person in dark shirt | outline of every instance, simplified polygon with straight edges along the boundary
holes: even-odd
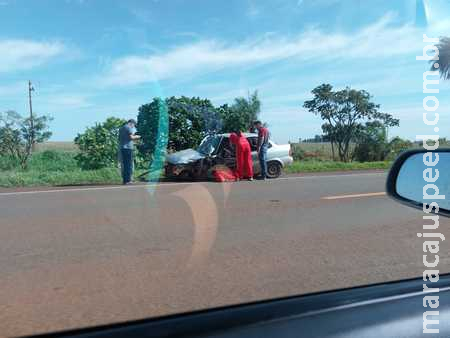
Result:
[[[261,179],[264,180],[267,178],[267,154],[269,142],[270,134],[268,128],[264,127],[261,121],[255,121],[254,126],[258,132],[258,140],[257,147],[258,157],[260,162],[261,174]]]
[[[136,122],[134,119],[130,119],[128,122],[119,129],[119,146],[120,156],[122,171],[122,177],[124,185],[130,184],[132,180],[133,170],[133,159],[134,141],[140,139],[141,136],[135,135],[135,130]]]

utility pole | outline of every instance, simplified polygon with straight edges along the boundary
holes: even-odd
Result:
[[[34,152],[35,148],[35,138],[34,131],[35,133],[34,126],[34,121],[32,105],[32,96],[31,94],[33,90],[34,92],[34,88],[32,85],[31,81],[29,81],[28,84],[29,103],[30,117],[30,133],[29,138],[30,136],[31,151]]]

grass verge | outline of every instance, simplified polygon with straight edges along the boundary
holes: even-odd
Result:
[[[285,172],[288,173],[318,172],[341,171],[359,170],[382,169],[389,169],[392,163],[391,161],[368,162],[360,163],[362,162],[354,162],[346,163],[342,162],[326,161],[296,161],[291,165],[285,168]]]
[[[18,164],[6,157],[0,156],[0,187],[6,187],[10,188],[17,187],[50,186],[91,185],[99,185],[120,184],[121,180],[120,173],[118,168],[108,168],[97,170],[80,170],[74,157],[76,153],[69,151],[60,151],[48,150],[34,154],[30,161],[29,166],[27,170],[22,170]],[[329,161],[311,160],[296,161],[285,169],[285,173],[322,172],[342,171],[349,170],[380,169],[388,169],[392,163],[388,161],[384,162],[375,162],[361,163],[357,162],[347,163]],[[135,171],[135,178],[146,171],[141,169]],[[151,175],[154,177],[158,175]]]
[[[75,185],[109,184],[121,184],[121,178],[118,169],[114,168],[107,168],[105,169],[84,171],[82,170],[60,171],[37,171],[33,170],[27,171],[12,171],[0,172],[0,187],[54,186]]]

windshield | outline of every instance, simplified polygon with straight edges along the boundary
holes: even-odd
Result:
[[[444,0],[79,0],[0,0],[0,337],[28,335],[131,321],[291,296],[302,295],[424,277],[424,232],[438,232],[448,239],[427,250],[430,263],[439,254],[438,273],[450,273],[450,219],[434,220],[431,210],[410,209],[390,199],[385,192],[386,178],[394,160],[405,150],[424,148],[424,139],[436,140],[440,147],[450,147],[450,1]],[[423,173],[423,186],[410,189],[419,192],[438,174]]]
[[[222,137],[218,136],[208,136],[203,139],[203,140],[197,149],[199,153],[206,155],[210,155],[215,152],[220,144]]]

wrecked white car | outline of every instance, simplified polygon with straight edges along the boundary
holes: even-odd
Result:
[[[220,134],[216,135],[211,135],[204,138],[197,150],[192,149],[188,149],[167,155],[165,171],[167,178],[176,178],[184,180],[201,179],[210,178],[213,170],[215,166],[225,165],[234,170],[236,166],[235,151],[229,140],[230,134]],[[289,144],[283,145],[278,145],[270,140],[267,158],[269,178],[276,178],[280,176],[284,167],[292,163],[291,149]],[[251,133],[244,134],[247,138],[252,148],[252,152],[254,171],[256,177],[260,172],[260,167],[256,148],[258,135]]]

